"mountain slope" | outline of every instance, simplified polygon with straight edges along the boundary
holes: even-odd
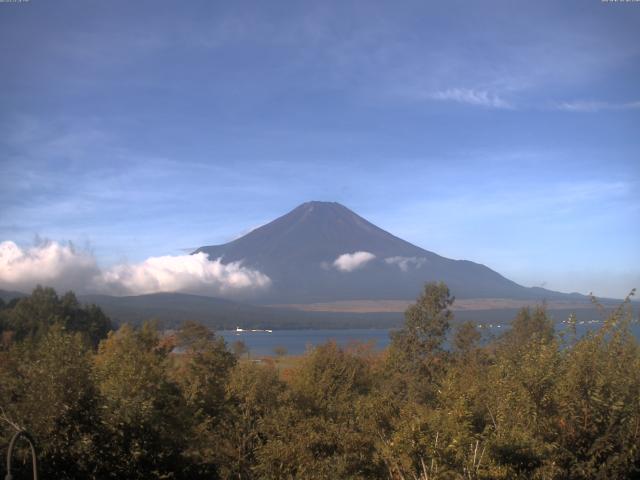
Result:
[[[316,310],[317,305],[309,305],[311,311],[302,311],[290,308],[278,308],[248,304],[210,297],[180,293],[157,293],[144,295],[119,297],[95,294],[78,295],[79,301],[84,304],[95,304],[101,307],[116,325],[127,323],[138,325],[144,321],[152,319],[159,320],[163,328],[176,328],[188,320],[200,322],[216,330],[224,329],[247,328],[292,329],[396,328],[402,325],[404,308],[387,310],[376,309],[372,310],[346,311],[336,306],[334,311]],[[478,305],[476,309],[470,309],[462,300],[453,305],[456,321],[471,321],[479,323],[506,323],[515,317],[520,307],[514,301],[512,305],[497,302],[494,309],[490,304]],[[560,302],[550,302],[548,312],[555,320],[564,319],[572,311],[578,313],[578,318],[587,320],[599,317],[600,311],[589,302],[569,302],[565,305]],[[12,298],[23,298],[29,295],[19,292],[4,292],[0,293],[10,293]],[[608,310],[616,307],[620,302],[602,302]]]
[[[349,313],[303,312],[252,305],[211,297],[179,293],[158,293],[145,295],[118,297],[103,295],[81,295],[77,298],[84,304],[97,304],[117,324],[129,323],[137,325],[148,319],[159,320],[165,328],[175,328],[187,320],[200,322],[214,329],[234,329],[238,326],[245,328],[270,328],[275,329],[308,328],[383,328],[396,327],[401,324],[402,317],[400,313],[388,312],[371,314]]]
[[[9,291],[0,289],[0,297],[3,301],[8,302],[12,300],[13,299],[18,299],[27,296],[26,294],[21,292],[15,291]]]
[[[458,298],[487,298],[548,299],[564,297],[567,295],[538,288],[525,288],[483,265],[469,261],[448,259],[409,243],[381,229],[340,204],[327,202],[309,202],[301,205],[285,215],[227,244],[201,247],[193,253],[206,252],[211,259],[220,258],[223,263],[242,261],[244,265],[261,271],[272,279],[272,287],[258,298],[259,302],[296,303],[363,299],[414,299],[426,281],[445,281]],[[341,270],[335,262],[341,255],[366,252],[371,255],[345,259],[345,268]]]

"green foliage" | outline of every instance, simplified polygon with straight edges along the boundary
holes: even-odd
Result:
[[[472,322],[467,321],[458,325],[456,329],[453,344],[455,351],[464,354],[471,352],[477,345],[481,338],[481,334]]]
[[[189,476],[206,478],[214,475],[218,468],[226,459],[221,448],[226,439],[221,433],[224,429],[230,415],[226,392],[232,370],[236,362],[236,357],[227,350],[224,340],[218,337],[205,326],[187,321],[176,334],[176,346],[184,352],[179,356],[174,357],[170,374],[180,389],[186,415],[185,426],[191,425],[190,439],[185,451],[190,463]]]
[[[0,330],[12,331],[14,340],[21,340],[32,337],[38,338],[46,334],[49,328],[54,325],[60,325],[68,332],[79,332],[86,336],[91,344],[95,347],[101,339],[105,338],[107,334],[112,328],[111,322],[98,306],[92,305],[84,306],[80,304],[73,292],[68,292],[60,298],[53,289],[37,286],[30,296],[18,300],[13,306],[9,305],[0,312]]]
[[[634,314],[628,301],[610,315],[602,328],[581,338],[560,341],[544,308],[520,310],[508,333],[487,345],[479,345],[479,334],[472,323],[457,326],[450,351],[445,350],[453,300],[444,284],[428,284],[416,303],[407,310],[406,323],[385,352],[377,353],[361,345],[345,349],[330,342],[310,350],[289,370],[278,371],[272,363],[258,364],[231,352],[223,340],[201,325],[189,323],[167,336],[150,323],[136,329],[126,325],[108,335],[95,351],[92,344],[103,333],[101,314],[79,305],[71,293],[59,298],[53,290],[40,288],[30,297],[0,310],[5,332],[0,357],[0,447],[10,439],[14,424],[28,429],[38,442],[43,478],[216,479],[488,479],[640,479],[640,346],[630,330]]]
[[[405,323],[403,328],[394,334],[392,347],[397,350],[401,350],[406,353],[406,359],[412,363],[419,363],[433,353],[441,350],[453,314],[449,308],[455,300],[450,296],[449,288],[443,283],[439,283],[428,283],[415,303],[408,308],[405,313]],[[419,371],[421,366],[416,366],[414,370]]]
[[[26,429],[37,439],[41,462],[41,473],[44,477],[59,478],[78,478],[89,477],[95,468],[95,458],[99,451],[100,428],[95,428],[98,424],[96,391],[91,379],[90,347],[79,334],[66,333],[60,325],[53,325],[39,340],[31,340],[15,345],[7,352],[0,352],[0,404],[6,415],[22,428]],[[1,445],[13,433],[12,429],[5,429],[0,440]]]
[[[202,415],[213,418],[221,414],[224,408],[226,387],[228,383],[230,371],[236,363],[236,357],[229,352],[223,339],[217,336],[206,327],[197,323],[186,322],[177,333],[177,340],[176,345],[184,351],[180,361],[175,363],[174,374],[176,381],[180,386],[185,399],[198,415]]]
[[[522,308],[511,324],[511,329],[503,335],[502,340],[503,345],[519,348],[520,347],[526,348],[529,342],[551,342],[554,338],[554,329],[552,319],[548,317],[545,306],[536,306],[533,311],[528,307]]]
[[[305,478],[324,479],[347,478],[371,478],[379,475],[380,465],[375,461],[373,440],[367,433],[365,420],[359,416],[360,405],[369,393],[372,384],[369,364],[361,352],[348,352],[331,342],[317,347],[308,353],[293,376],[290,386],[281,406],[271,417],[265,419],[263,427],[266,441],[256,454],[258,462],[255,469],[260,478]]]
[[[557,401],[556,426],[554,439],[558,446],[559,462],[567,473],[567,478],[623,478],[633,472],[640,478],[640,346],[628,329],[633,317],[628,299],[624,306],[628,309],[619,308],[610,316],[602,329],[579,340],[574,347],[566,351],[562,376],[554,387]]]
[[[229,404],[228,414],[225,418],[222,434],[222,441],[218,444],[224,456],[221,460],[221,473],[224,478],[240,478],[245,479],[260,478],[254,474],[257,452],[265,443],[267,438],[263,429],[264,422],[274,415],[281,406],[281,402],[286,386],[279,378],[277,371],[269,366],[263,366],[247,362],[236,365],[231,373],[227,387],[227,397]]]
[[[101,421],[107,436],[105,447],[100,453],[110,471],[106,472],[119,478],[171,478],[184,469],[184,458],[181,454],[186,445],[189,421],[189,413],[177,384],[171,381],[167,374],[170,346],[164,345],[154,325],[147,323],[138,331],[126,325],[111,334],[101,343],[94,361],[94,373],[96,386],[101,396]]]
[[[389,387],[399,393],[400,398],[405,394],[421,402],[432,401],[437,390],[437,383],[444,373],[447,354],[442,350],[453,315],[449,307],[455,302],[446,285],[441,283],[427,283],[417,301],[406,310],[404,327],[393,334],[389,352],[387,369],[392,378]]]

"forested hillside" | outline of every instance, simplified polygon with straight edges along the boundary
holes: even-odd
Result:
[[[457,325],[451,350],[442,347],[452,321],[452,299],[445,284],[427,284],[415,304],[406,311],[404,327],[393,336],[391,346],[381,354],[362,344],[343,349],[330,342],[311,350],[290,368],[281,368],[278,361],[257,364],[235,356],[220,337],[197,323],[186,323],[171,336],[165,336],[149,321],[138,329],[125,325],[114,331],[100,308],[80,306],[72,293],[60,297],[51,289],[38,288],[30,297],[0,305],[0,448],[3,452],[16,427],[28,430],[38,443],[41,477],[58,479],[153,478],[196,479],[232,478],[243,479],[535,479],[640,478],[640,346],[629,330],[633,317],[628,301],[615,310],[599,330],[579,339],[570,332],[558,337],[544,309],[523,309],[513,321],[509,333],[482,347],[473,324]],[[27,449],[19,450],[13,478],[31,478]]]

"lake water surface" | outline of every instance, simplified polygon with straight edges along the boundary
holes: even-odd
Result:
[[[384,349],[390,343],[390,329],[332,329],[310,330],[275,330],[271,332],[250,332],[222,331],[216,332],[223,337],[230,346],[235,342],[239,340],[243,341],[253,356],[260,356],[273,355],[275,347],[284,347],[289,355],[299,355],[303,353],[309,348],[333,340],[343,347],[353,342],[373,342],[375,349]],[[494,336],[498,336],[509,328],[509,324],[486,326],[480,329],[485,340]],[[600,327],[603,323],[594,321],[590,323],[585,323],[577,325],[576,329],[579,336],[583,335],[590,330],[594,330]],[[631,329],[635,336],[640,340],[640,324],[634,323]],[[557,332],[561,332],[566,329],[567,325],[559,322],[555,327]]]

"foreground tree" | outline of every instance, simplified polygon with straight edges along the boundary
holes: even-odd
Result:
[[[276,413],[281,406],[282,397],[287,386],[279,379],[278,372],[271,366],[244,362],[235,366],[231,373],[227,389],[227,395],[229,410],[224,422],[219,449],[224,456],[221,463],[221,473],[224,478],[253,479],[261,477],[255,475],[256,455],[268,440],[264,430],[264,423],[269,421]]]
[[[236,357],[228,350],[223,339],[203,325],[187,321],[177,332],[175,338],[176,345],[181,353],[172,358],[170,375],[179,388],[187,409],[191,428],[191,438],[185,454],[190,461],[189,477],[194,478],[208,478],[215,476],[226,460],[223,450],[225,441],[225,425],[231,415],[230,406],[225,395],[231,371],[236,363]]]
[[[0,352],[0,405],[5,415],[36,438],[41,462],[40,474],[45,477],[67,479],[93,477],[99,460],[100,436],[98,399],[91,377],[90,347],[79,333],[68,333],[59,325],[53,325],[39,340],[30,340],[14,346],[7,352]],[[5,429],[0,444],[6,443],[13,431]]]
[[[94,376],[97,388],[101,396],[101,421],[108,438],[100,452],[104,470],[99,474],[121,478],[141,479],[150,478],[177,478],[186,468],[184,453],[190,432],[191,419],[178,385],[170,380],[167,371],[169,364],[168,354],[174,346],[163,342],[155,326],[147,322],[140,330],[125,325],[102,342],[94,361]]]
[[[0,314],[0,327],[7,331],[13,332],[12,338],[17,341],[29,338],[38,338],[44,336],[50,327],[57,325],[62,326],[67,332],[78,332],[85,336],[94,347],[103,339],[112,328],[111,320],[95,305],[82,306],[73,292],[68,292],[61,297],[58,296],[54,289],[37,286],[30,296],[18,300],[13,307],[6,307]]]
[[[426,284],[423,291],[415,303],[405,311],[405,322],[402,329],[392,334],[392,340],[389,348],[387,368],[394,384],[389,387],[402,395],[402,391],[419,402],[427,402],[433,400],[437,389],[437,383],[444,373],[447,355],[443,348],[453,315],[450,308],[454,301],[446,285],[442,282]]]
[[[23,316],[28,311],[40,320],[27,324],[16,342],[10,333],[0,354],[0,447],[13,431],[2,427],[11,423],[29,429],[40,447],[42,476],[57,478],[292,479],[376,478],[395,479],[541,479],[640,478],[640,347],[631,330],[635,315],[628,301],[608,317],[603,327],[580,338],[575,331],[568,338],[554,335],[552,320],[544,308],[520,310],[508,333],[484,346],[473,324],[460,324],[449,348],[445,348],[452,298],[443,284],[428,284],[415,305],[408,309],[404,328],[394,336],[390,347],[380,355],[361,345],[342,349],[332,342],[310,350],[281,378],[276,367],[238,360],[219,337],[202,325],[188,323],[176,332],[166,336],[149,323],[138,329],[127,326],[109,334],[96,353],[83,329],[87,324],[58,316],[79,307],[72,296],[59,298],[45,288],[17,311]],[[1,316],[16,309],[17,302],[0,311]]]
[[[334,479],[339,478],[378,478],[382,467],[374,456],[374,441],[368,434],[364,420],[359,414],[361,404],[371,389],[371,375],[367,360],[358,352],[349,352],[340,348],[334,343],[328,343],[317,347],[307,354],[291,380],[290,389],[283,399],[281,407],[270,417],[265,419],[263,430],[267,442],[258,450],[255,472],[262,478]]]
[[[554,395],[557,406],[553,418],[553,444],[557,446],[555,452],[555,461],[562,469],[562,477],[572,479],[597,478],[640,478],[640,347],[630,328],[634,321],[630,295],[621,307],[612,312],[600,330],[585,336],[564,353],[562,374],[554,387]]]

